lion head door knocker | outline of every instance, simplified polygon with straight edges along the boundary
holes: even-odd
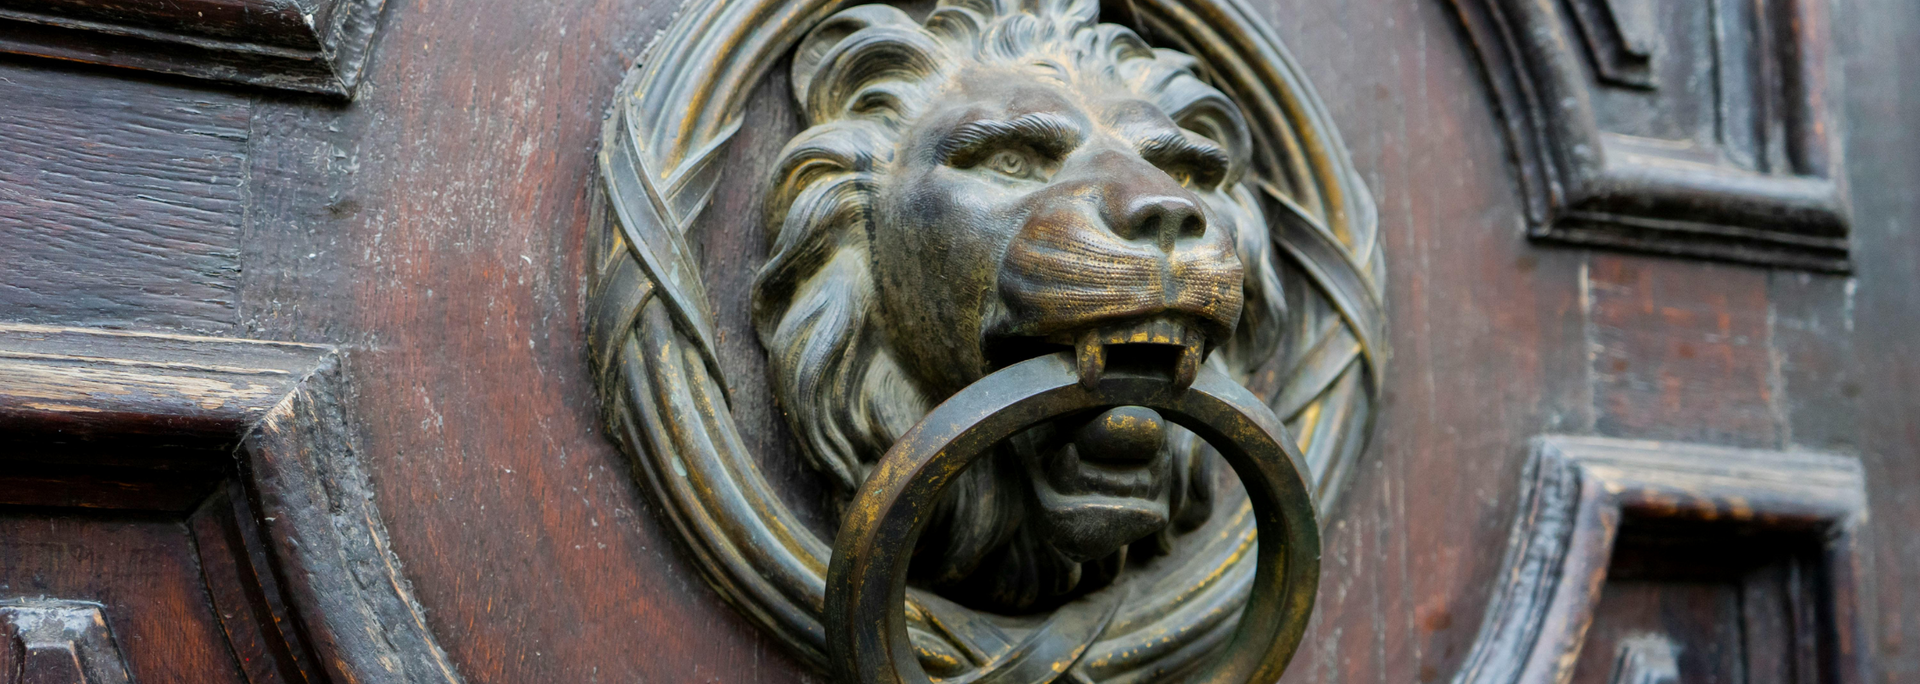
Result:
[[[1097,0],[941,0],[933,7],[804,0],[696,0],[662,33],[621,87],[601,156],[609,218],[601,228],[591,297],[590,341],[608,423],[711,584],[740,610],[812,662],[850,682],[1042,682],[1272,681],[1289,660],[1311,613],[1319,566],[1318,519],[1366,443],[1381,366],[1380,258],[1371,206],[1317,100],[1267,29],[1235,0],[1152,0],[1126,3],[1104,24]],[[729,388],[753,384],[792,434],[790,452],[823,476],[831,523],[819,530],[786,504],[745,439]],[[717,302],[692,241],[752,218],[702,214],[723,183],[758,189],[767,246],[752,284]],[[750,101],[767,77],[790,79],[793,133],[763,169],[722,169]],[[758,337],[766,370],[730,368],[717,343],[729,334]]]

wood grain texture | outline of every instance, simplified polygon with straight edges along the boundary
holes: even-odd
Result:
[[[0,100],[8,103],[0,121],[0,273],[0,320],[216,333],[232,332],[236,319],[236,288],[239,277],[239,242],[246,192],[246,157],[250,110],[248,101],[231,95],[157,88],[145,83],[105,80],[84,72],[36,69],[11,60],[0,64]]]
[[[355,92],[384,0],[188,0],[160,3],[131,0],[13,0],[0,7],[0,51],[313,93],[349,100]]]
[[[0,599],[47,598],[93,602],[106,607],[103,613],[114,639],[121,644],[134,682],[205,682],[209,684],[248,684],[228,653],[224,634],[207,598],[197,553],[186,528],[179,520],[142,513],[85,516],[8,512],[0,517]]]
[[[1767,274],[1750,268],[1595,254],[1584,274],[1590,325],[1593,387],[1600,434],[1756,446],[1778,446],[1785,426],[1777,361],[1769,336],[1772,322]]]
[[[1625,82],[1617,60],[1579,48],[1619,46],[1621,34],[1609,35],[1595,47],[1593,30],[1614,8],[1597,0],[1555,3],[1502,0],[1455,0],[1452,5],[1505,124],[1528,205],[1531,236],[1547,240],[1826,271],[1847,271],[1849,216],[1833,106],[1839,80],[1828,58],[1833,42],[1827,3],[1790,0],[1723,4],[1691,3],[1645,6],[1638,21],[1647,58]]]
[[[228,479],[185,520],[201,557],[201,567],[209,601],[217,614],[233,658],[251,683],[319,681],[324,677],[312,651],[297,634],[276,569],[261,538],[260,527],[244,485],[235,479]]]
[[[425,625],[422,612],[388,545],[386,528],[360,461],[356,434],[347,426],[343,403],[347,389],[334,356],[327,356],[243,436],[244,472],[253,480],[247,494],[257,502],[264,540],[280,569],[277,577],[306,640],[329,681],[458,684],[461,678]]]
[[[340,3],[334,0],[186,0],[164,4],[131,0],[110,0],[87,2],[71,0],[10,0],[4,11],[6,15],[28,21],[56,24],[82,24],[104,28],[112,26],[233,40],[291,48],[319,48],[317,29],[324,26]]]
[[[1908,179],[1920,178],[1920,134],[1904,123],[1920,119],[1920,89],[1911,88],[1899,65],[1920,61],[1920,6],[1899,1],[1874,0],[1841,4],[1837,11],[1836,59],[1845,66],[1848,175],[1855,192],[1857,278],[1832,287],[1822,309],[1852,312],[1840,320],[1846,352],[1836,371],[1798,379],[1800,388],[1822,379],[1850,402],[1800,404],[1793,417],[1796,436],[1840,429],[1860,452],[1868,474],[1868,494],[1877,520],[1920,521],[1920,494],[1911,483],[1920,482],[1920,398],[1912,390],[1920,381],[1920,257],[1920,195]],[[1920,681],[1920,560],[1920,539],[1892,523],[1870,531],[1876,577],[1869,634],[1877,653],[1874,675],[1884,682]]]
[[[1598,602],[1594,621],[1569,684],[1662,684],[1658,679],[1635,678],[1648,676],[1630,667],[1634,642],[1652,635],[1675,637],[1668,647],[1674,655],[1672,677],[1663,684],[1686,682],[1735,684],[1745,663],[1741,629],[1740,592],[1731,584],[1696,582],[1608,581]]]
[[[1498,548],[1513,504],[1506,483],[1518,478],[1524,441],[1544,425],[1572,432],[1592,429],[1578,283],[1579,252],[1534,249],[1523,240],[1525,217],[1520,191],[1505,164],[1498,114],[1481,94],[1470,56],[1453,35],[1453,20],[1443,3],[1338,4],[1303,1],[1272,2],[1268,17],[1317,85],[1379,204],[1389,272],[1388,295],[1394,357],[1373,464],[1356,472],[1346,501],[1330,511],[1315,627],[1283,682],[1421,682],[1441,680],[1460,666],[1499,559],[1486,549]]]
[[[1573,432],[1592,432],[1596,408],[1588,384],[1591,365],[1577,285],[1585,252],[1543,245],[1515,250],[1524,221],[1524,194],[1489,176],[1511,173],[1507,138],[1497,113],[1475,110],[1489,95],[1454,20],[1424,3],[1351,4],[1340,9],[1306,2],[1277,2],[1276,26],[1319,85],[1381,204],[1390,260],[1396,376],[1391,378],[1377,469],[1357,476],[1352,500],[1335,511],[1316,630],[1285,682],[1443,681],[1460,667],[1497,571],[1488,549],[1501,547],[1516,493],[1498,480],[1518,477],[1526,424]],[[1851,185],[1871,201],[1856,205],[1861,262],[1875,264],[1856,283],[1813,276],[1805,288],[1794,272],[1774,275],[1780,320],[1822,320],[1817,342],[1776,325],[1773,346],[1784,372],[1794,442],[1846,451],[1860,438],[1875,507],[1891,499],[1904,509],[1875,516],[1920,515],[1920,500],[1891,479],[1920,477],[1909,459],[1920,439],[1912,427],[1913,398],[1894,396],[1891,387],[1912,384],[1911,308],[1920,302],[1909,283],[1916,275],[1910,225],[1920,205],[1886,179],[1913,174],[1918,138],[1895,123],[1914,116],[1919,99],[1895,86],[1890,65],[1914,59],[1914,48],[1898,37],[1919,29],[1917,8],[1895,1],[1845,5],[1835,19],[1849,80],[1849,165],[1872,159],[1870,170],[1851,169]],[[1898,601],[1872,603],[1879,650],[1907,670],[1879,673],[1880,681],[1905,681],[1920,663],[1909,644],[1920,624],[1910,618],[1920,593],[1897,588]],[[1911,558],[1920,548],[1874,529],[1879,591],[1915,571],[1888,556]],[[1726,397],[1740,403],[1767,403],[1749,392]],[[1847,403],[1817,399],[1851,394]],[[1640,264],[1663,260],[1623,256]]]
[[[62,442],[84,441],[89,438],[137,434],[184,441],[205,440],[215,447],[237,447],[240,435],[263,418],[334,352],[326,347],[145,333],[127,333],[24,324],[0,324],[0,422],[11,436],[26,434]]]
[[[1862,388],[1871,383],[1872,371],[1857,364],[1860,333],[1856,327],[1856,302],[1858,282],[1849,278],[1777,271],[1768,274],[1772,343],[1777,370],[1775,403],[1781,420],[1781,444],[1821,450],[1858,451],[1862,434]]]
[[[1822,659],[1820,541],[1803,535],[1762,533],[1720,525],[1676,525],[1629,521],[1620,531],[1587,634],[1569,684],[1605,684],[1620,677],[1626,650],[1654,638],[1675,653],[1675,682],[1745,682],[1749,684],[1789,684],[1834,681]]]

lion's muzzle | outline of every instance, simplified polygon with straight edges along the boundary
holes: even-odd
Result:
[[[997,285],[1008,315],[989,334],[997,338],[1027,338],[1080,348],[1083,362],[1102,345],[1145,342],[1189,348],[1201,355],[1231,335],[1243,307],[1243,266],[1236,251],[1232,226],[1209,225],[1208,214],[1199,198],[1161,172],[1143,164],[1118,160],[1088,169],[1100,177],[1059,184],[1036,198],[1024,226],[1008,247]],[[1198,356],[1180,362],[1198,363]]]

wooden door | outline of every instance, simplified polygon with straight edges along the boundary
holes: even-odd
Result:
[[[768,189],[790,139],[819,121],[795,100],[810,58],[799,41],[846,2],[474,0],[0,1],[0,682],[829,682],[825,631],[836,627],[803,595],[787,618],[747,586],[820,586],[840,521],[832,475],[815,466],[757,326],[755,278],[771,255]],[[1312,609],[1281,682],[1899,682],[1920,679],[1920,552],[1906,526],[1920,514],[1920,215],[1918,6],[1906,0],[1157,0],[1098,3],[1098,19],[1193,57],[1193,74],[1249,120],[1232,167],[1271,226],[1278,283],[1293,297],[1272,364],[1242,380],[1279,414],[1310,489],[1320,559]],[[821,560],[793,578],[739,576],[701,509],[671,493],[705,452],[658,441],[664,433],[728,441]],[[610,362],[649,331],[696,341],[676,350],[703,374],[733,433],[699,433],[628,403]],[[1098,644],[1127,606],[1085,620],[1062,608],[1098,586],[1008,606],[915,576],[916,631],[955,614]],[[1072,681],[1178,681],[1190,664],[1099,669],[1096,649],[1050,654]],[[648,178],[662,139],[709,163],[637,196],[622,178]],[[1189,645],[1200,664],[1240,621],[1244,587]],[[699,26],[743,26],[741,44],[700,43]],[[950,672],[998,672],[1010,642]],[[939,668],[940,650],[916,641],[919,667]],[[896,2],[917,23],[940,2]],[[1287,396],[1292,379],[1312,376],[1314,392]],[[1222,467],[1218,491],[1246,497]],[[643,228],[682,231],[656,245]],[[714,52],[647,52],[658,43]]]

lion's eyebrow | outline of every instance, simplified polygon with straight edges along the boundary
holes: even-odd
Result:
[[[1135,145],[1143,159],[1158,166],[1183,166],[1196,173],[1208,176],[1224,176],[1231,165],[1231,156],[1222,148],[1183,130],[1170,130],[1146,137]]]
[[[1081,126],[1072,120],[1056,114],[1031,113],[1008,120],[976,120],[958,125],[939,142],[938,155],[943,163],[966,165],[977,155],[1012,144],[1028,145],[1049,156],[1056,158],[1063,156],[1079,145],[1086,136]]]

